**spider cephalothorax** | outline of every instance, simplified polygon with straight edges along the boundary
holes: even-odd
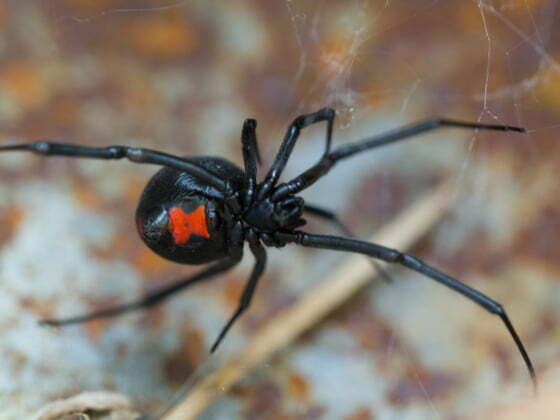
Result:
[[[280,230],[292,230],[305,224],[302,216],[304,208],[304,201],[301,197],[289,196],[273,200],[269,192],[264,198],[256,200],[252,197],[247,197],[247,190],[241,169],[229,162],[218,158],[206,157],[204,158],[184,158],[216,174],[228,177],[237,192],[237,206],[234,210],[215,196],[220,193],[200,183],[199,179],[187,173],[171,168],[162,168],[150,180],[143,192],[136,213],[137,228],[141,237],[148,247],[164,258],[184,264],[202,264],[227,256],[229,247],[233,244],[240,246],[245,239],[251,237],[269,242],[271,234]],[[239,226],[241,235],[232,227]],[[240,204],[239,197],[246,197]]]
[[[270,197],[251,204],[242,218],[251,227],[260,232],[274,232],[280,230],[292,230],[305,224],[305,220],[302,218],[304,206],[304,200],[300,197],[290,196],[274,202]]]
[[[90,158],[113,159],[126,158],[137,163],[157,164],[163,167],[149,182],[142,195],[136,214],[137,228],[144,242],[158,254],[170,260],[186,264],[199,264],[217,261],[197,274],[180,280],[159,289],[139,300],[128,304],[77,317],[60,320],[44,320],[43,324],[59,326],[122,313],[133,309],[149,307],[160,302],[177,291],[231,269],[241,261],[244,241],[248,243],[256,261],[236,311],[224,327],[212,347],[213,352],[237,318],[247,309],[266,264],[265,246],[284,246],[288,244],[358,253],[377,259],[402,265],[452,289],[501,319],[515,343],[535,384],[536,380],[532,363],[519,337],[501,304],[463,283],[437,270],[411,255],[378,245],[346,237],[313,234],[296,229],[306,224],[302,215],[306,213],[331,222],[347,231],[334,213],[316,206],[307,204],[297,194],[312,185],[322,177],[339,161],[362,152],[438,128],[449,127],[525,132],[520,128],[502,125],[490,125],[432,118],[330,150],[335,112],[328,107],[318,111],[297,117],[289,127],[273,163],[261,182],[257,183],[257,164],[259,157],[256,136],[256,120],[246,119],[241,134],[243,151],[244,169],[240,169],[229,161],[215,157],[179,157],[154,150],[117,146],[101,148],[49,142],[48,141],[0,146],[0,151],[30,151],[40,154]],[[321,120],[327,122],[325,150],[319,162],[290,181],[277,184],[302,129]]]

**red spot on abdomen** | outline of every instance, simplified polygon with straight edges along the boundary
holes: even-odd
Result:
[[[176,244],[183,244],[187,243],[192,235],[195,234],[208,239],[210,236],[207,229],[205,211],[205,207],[201,205],[191,212],[187,214],[181,207],[174,207],[169,210],[169,219],[168,230],[172,235]]]

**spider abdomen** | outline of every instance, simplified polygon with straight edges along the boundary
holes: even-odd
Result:
[[[224,205],[215,199],[217,191],[211,186],[202,182],[193,175],[171,168],[162,168],[149,181],[142,194],[136,213],[136,221],[139,234],[147,246],[159,255],[169,260],[185,264],[201,264],[224,258],[228,253],[228,226],[223,219]],[[235,188],[241,188],[243,184],[243,172],[233,164],[226,160],[212,157],[197,157],[184,159],[196,164],[222,177],[227,177]]]

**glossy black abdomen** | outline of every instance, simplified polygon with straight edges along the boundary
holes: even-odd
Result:
[[[224,210],[223,204],[214,198],[220,194],[216,189],[202,182],[194,176],[172,168],[163,167],[152,177],[143,191],[136,213],[137,228],[141,237],[148,247],[164,258],[183,264],[201,264],[225,258],[228,254],[228,227],[223,218]],[[235,190],[243,189],[244,175],[242,170],[232,163],[224,159],[213,157],[191,157],[184,160],[197,164],[222,178],[230,181]]]

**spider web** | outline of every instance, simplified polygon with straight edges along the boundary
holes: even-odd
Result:
[[[433,115],[527,127],[528,135],[440,131],[345,161],[303,196],[308,201],[333,209],[363,239],[444,180],[452,180],[454,200],[443,221],[413,253],[502,302],[523,337],[538,337],[537,320],[557,319],[546,280],[536,281],[525,258],[555,257],[531,235],[540,208],[551,209],[554,139],[560,132],[559,114],[558,7],[557,0],[453,1],[286,0],[266,7],[256,2],[88,0],[43,0],[39,2],[10,2],[0,8],[6,39],[0,46],[4,71],[0,71],[0,117],[3,138],[63,138],[85,144],[135,144],[182,154],[219,155],[240,163],[238,134],[244,117],[257,117],[264,169],[271,162],[287,124],[297,115],[329,105],[337,110],[334,144],[341,144]],[[252,263],[249,258],[231,274],[187,292],[147,315],[133,315],[117,322],[38,334],[33,320],[45,314],[63,316],[128,299],[168,280],[197,270],[162,263],[142,250],[129,217],[145,180],[154,169],[87,161],[45,160],[16,156],[0,160],[0,173],[6,181],[0,192],[6,199],[0,209],[12,228],[6,228],[0,258],[0,279],[6,286],[5,315],[9,320],[19,307],[23,315],[3,330],[6,377],[0,379],[7,416],[27,414],[54,395],[107,386],[134,397],[150,411],[165,406],[184,379],[205,374],[208,344],[232,311]],[[250,418],[274,407],[288,415],[315,418],[469,418],[499,403],[513,401],[530,385],[518,354],[499,322],[459,296],[406,271],[391,271],[392,283],[372,286],[321,325],[309,338],[240,384],[236,393],[219,401],[203,418]],[[271,252],[269,266],[251,309],[229,335],[225,345],[235,350],[268,317],[320,282],[344,257],[339,254],[289,248]],[[324,126],[306,129],[283,177],[289,180],[316,160],[324,148]],[[543,337],[527,343],[539,366],[552,365],[559,355]],[[331,228],[310,219],[309,230],[326,232]],[[25,360],[19,376],[12,370],[18,360]],[[39,222],[48,214],[48,230]],[[37,352],[36,337],[45,345]],[[547,224],[536,233],[553,230]]]

